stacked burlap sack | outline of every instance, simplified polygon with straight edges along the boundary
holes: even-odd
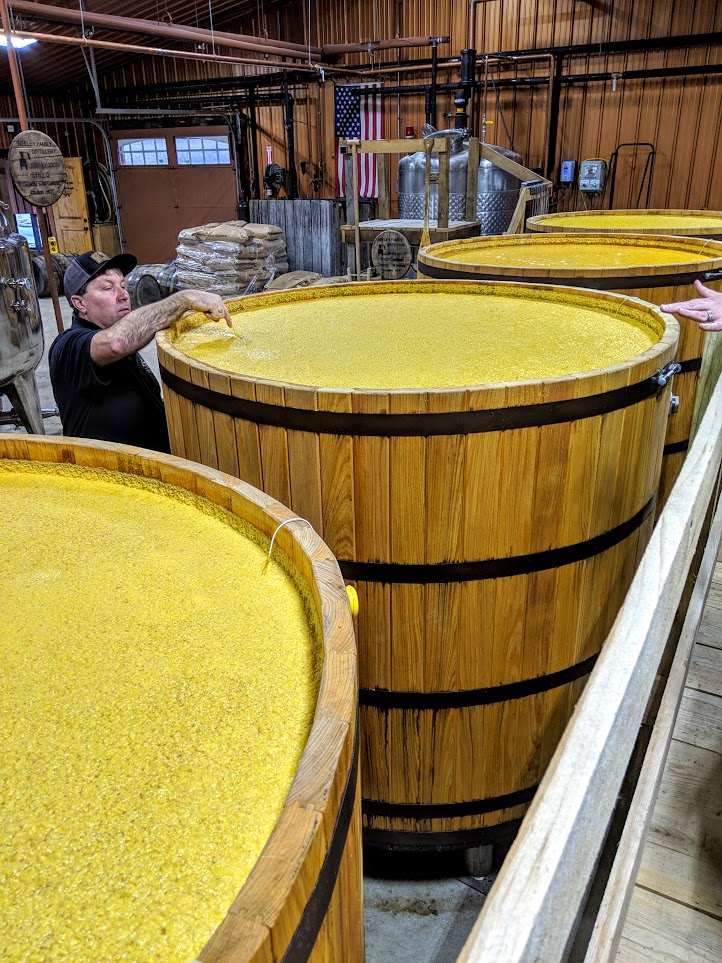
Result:
[[[218,223],[213,223],[185,229],[179,233],[176,259],[177,279],[180,288],[193,288],[205,290],[227,297],[243,294],[251,284],[254,291],[262,290],[267,281],[288,271],[286,243],[280,228],[273,225],[255,224],[240,220]]]
[[[318,273],[300,270],[287,273],[267,283],[265,289],[268,292],[294,289],[302,287],[341,284],[350,283],[350,279],[345,275],[329,277],[324,277]]]

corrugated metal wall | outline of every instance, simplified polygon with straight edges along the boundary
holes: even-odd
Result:
[[[37,124],[38,128],[55,140],[65,156],[82,156],[87,159],[87,143],[84,129],[87,125],[72,122],[82,117],[80,105],[61,98],[51,96],[43,97],[30,97],[28,102],[28,113],[30,118],[52,117],[67,118],[66,122],[61,121],[53,124]],[[0,117],[5,118],[18,117],[13,95],[0,96]],[[7,124],[3,122],[0,126],[0,151],[8,148],[15,134],[7,130]],[[99,159],[105,163],[103,148],[99,145]]]
[[[722,74],[709,74],[646,79],[562,83],[557,119],[558,130],[552,174],[556,178],[562,158],[609,157],[620,143],[651,142],[657,152],[649,206],[722,209],[722,151],[718,148],[722,105]],[[608,53],[605,44],[694,34],[703,37],[722,30],[722,4],[705,0],[637,0],[630,2],[587,3],[580,0],[491,0],[476,9],[476,50],[487,54],[597,43],[600,50],[562,60],[562,76],[721,64],[722,48],[719,44]],[[412,3],[351,1],[342,5],[323,0],[314,19],[314,43],[349,42],[399,36],[450,36],[450,43],[439,47],[439,56],[455,56],[469,44],[468,3],[463,0]],[[547,87],[499,89],[499,102],[514,145],[527,166],[535,168],[543,164],[547,121]],[[634,204],[641,181],[646,150],[627,148],[620,152],[614,204],[618,207]],[[387,136],[402,136],[407,124],[419,132],[424,116],[424,95],[391,96],[386,103]],[[491,87],[486,99],[488,141],[507,146],[508,141]],[[549,75],[549,64],[541,60],[535,64],[496,67],[493,72],[499,80]],[[430,71],[380,74],[386,85],[429,83]],[[332,96],[327,94],[323,133],[325,156],[333,151]],[[453,112],[453,94],[441,93],[438,100],[438,125]],[[429,48],[400,51],[402,61],[429,56]],[[378,63],[398,60],[396,49],[375,55]],[[458,69],[440,71],[439,81],[458,81]],[[369,64],[368,55],[345,58],[344,63]]]
[[[609,158],[618,145],[631,142],[651,142],[657,150],[649,206],[722,209],[722,152],[719,148],[720,115],[722,110],[722,75],[716,73],[611,81],[570,82],[570,76],[721,64],[722,46],[705,44],[673,49],[629,50],[618,54],[605,51],[605,44],[698,34],[702,38],[722,30],[722,4],[705,0],[638,0],[631,2],[586,3],[581,0],[491,0],[476,7],[476,49],[482,54],[599,43],[599,49],[582,56],[564,57],[552,175],[557,178],[561,159]],[[467,0],[409,2],[352,0],[343,4],[322,0],[312,6],[313,43],[364,41],[402,36],[449,36],[450,43],[439,46],[439,57],[455,57],[470,43]],[[544,163],[549,89],[544,85],[499,89],[498,101],[490,84],[486,96],[487,140],[507,147],[509,142],[502,121],[502,112],[513,143],[526,165],[535,169]],[[641,183],[647,151],[641,147],[620,150],[614,202],[616,207],[634,206]],[[333,193],[333,80],[320,88],[310,88],[309,97],[320,110],[325,197]],[[418,134],[424,119],[424,94],[390,95],[385,102],[387,136],[403,136],[405,126],[413,126]],[[543,60],[514,66],[496,65],[491,71],[499,81],[549,76],[549,62]],[[377,75],[388,86],[429,84],[430,70],[408,70]],[[373,65],[430,57],[429,47],[375,53]],[[264,117],[265,132],[278,146],[283,142],[282,113],[278,107]],[[440,92],[437,104],[437,126],[452,124],[454,93]],[[304,153],[302,137],[297,136],[297,160],[319,159],[316,137],[310,139],[309,154]],[[439,71],[439,82],[458,82],[458,67]],[[344,64],[369,65],[370,59],[366,53],[344,58]],[[477,127],[485,106],[477,97]],[[302,194],[309,187],[301,181]],[[354,82],[353,76],[338,80]]]
[[[722,45],[694,44],[674,49],[607,51],[606,44],[693,35],[703,38],[722,29],[722,4],[716,0],[594,0],[489,0],[476,8],[476,49],[483,54],[587,44],[600,46],[582,55],[561,59],[562,81],[556,118],[557,133],[552,175],[556,178],[562,158],[607,157],[624,142],[651,142],[657,150],[650,206],[722,209],[722,153],[719,149],[719,120],[722,107],[722,74],[712,73],[648,78],[571,82],[576,75],[713,65],[722,63]],[[439,57],[456,57],[469,43],[468,0],[311,0],[311,37],[313,44],[366,41],[408,36],[448,36],[451,42],[439,46]],[[524,78],[547,78],[550,72],[547,59],[513,65],[497,63],[492,72],[501,85],[497,97],[490,84],[486,99],[489,143],[508,145],[501,115],[526,166],[539,167],[544,161],[548,113],[548,85],[523,86]],[[294,87],[296,160],[324,166],[321,192],[312,189],[313,167],[298,176],[300,197],[333,196],[333,82],[358,82],[372,77],[328,73],[324,84]],[[112,104],[112,90],[137,90],[137,103],[158,103],[141,89],[153,84],[237,74],[241,68],[140,57],[101,79],[105,99]],[[402,135],[406,126],[413,126],[418,134],[424,119],[424,93],[389,95],[385,100],[386,133],[390,137]],[[258,105],[258,161],[264,166],[266,144],[273,147],[275,161],[286,167],[283,105],[280,101],[272,106]],[[646,150],[625,148],[621,153],[614,202],[619,208],[635,201],[642,175]],[[306,0],[268,11],[268,33],[296,40],[306,39]],[[430,57],[430,48],[422,47],[345,56],[339,63],[350,66],[375,66]],[[64,150],[86,156],[82,126],[70,124],[47,129]],[[408,69],[375,75],[387,86],[429,84],[430,70]],[[30,112],[48,117],[77,112],[61,99],[34,98]],[[438,97],[438,127],[448,125],[453,109],[453,92],[441,91]],[[439,70],[439,83],[459,81],[458,67]],[[259,29],[248,17],[233,25],[250,33]],[[9,97],[0,102],[4,116],[14,113]],[[484,108],[480,94],[477,98],[477,122]],[[0,149],[11,139],[0,131]],[[523,83],[513,88],[502,84],[515,80]],[[396,171],[392,165],[392,191]]]

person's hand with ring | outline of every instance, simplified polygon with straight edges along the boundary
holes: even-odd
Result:
[[[661,305],[661,310],[695,321],[706,331],[722,331],[722,292],[715,291],[696,280],[695,287],[701,297],[679,302]]]

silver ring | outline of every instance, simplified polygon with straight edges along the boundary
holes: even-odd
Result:
[[[711,310],[707,310],[706,314],[707,318],[707,323],[711,323],[714,322],[714,315],[712,311]]]

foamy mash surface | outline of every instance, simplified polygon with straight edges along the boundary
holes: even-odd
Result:
[[[332,388],[387,390],[454,387],[545,378],[599,369],[627,360],[647,350],[660,337],[654,328],[604,309],[577,305],[559,292],[544,300],[488,295],[433,293],[398,293],[294,300],[234,313],[232,330],[213,322],[182,330],[173,337],[173,345],[187,355],[213,367],[259,379]]]
[[[78,468],[0,461],[0,543],[3,555],[3,616],[0,620],[0,723],[3,732],[2,809],[0,816],[0,943],[5,961],[187,961],[194,959],[224,917],[269,836],[280,813],[310,729],[317,695],[320,655],[318,630],[290,573],[273,561],[262,575],[267,548],[259,534],[228,513],[184,491],[132,476]]]

